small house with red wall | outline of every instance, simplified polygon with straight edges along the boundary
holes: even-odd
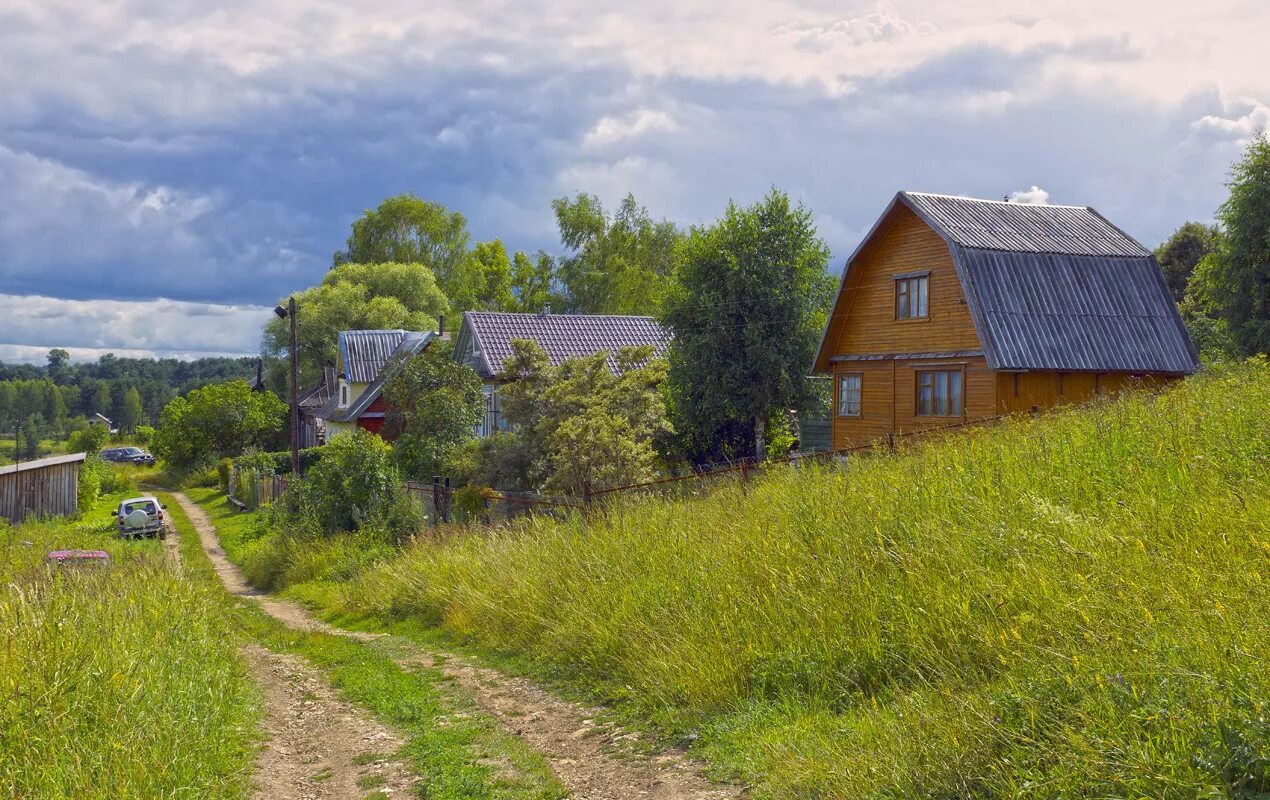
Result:
[[[385,383],[392,377],[394,366],[425,350],[439,335],[433,332],[412,332],[401,330],[361,330],[357,331],[341,331],[338,335],[338,354],[334,390],[326,404],[314,414],[320,420],[325,440],[359,428],[378,434],[382,432],[388,409],[382,396]]]

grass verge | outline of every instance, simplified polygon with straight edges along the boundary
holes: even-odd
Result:
[[[105,496],[81,521],[32,522],[16,527],[0,527],[0,692],[0,795],[13,798],[246,797],[249,793],[248,776],[257,738],[258,697],[232,637],[224,636],[232,624],[231,608],[216,585],[177,569],[155,540],[127,543],[114,538],[109,513],[121,496]],[[64,548],[104,549],[111,554],[109,566],[49,567],[43,561],[47,551]]]

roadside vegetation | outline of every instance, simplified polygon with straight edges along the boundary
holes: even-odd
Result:
[[[1257,359],[1208,372],[1157,395],[1143,392],[1034,419],[1015,420],[901,453],[856,458],[843,465],[775,468],[747,486],[725,485],[687,498],[620,499],[590,517],[538,518],[501,529],[420,537],[403,549],[360,547],[356,535],[282,537],[257,514],[226,541],[230,554],[269,567],[251,576],[342,616],[426,624],[488,653],[514,656],[524,668],[614,704],[626,714],[699,748],[719,771],[752,782],[758,797],[1256,796],[1269,790],[1270,589],[1265,582],[1270,559],[1270,366]]]
[[[30,522],[13,528],[0,523],[0,695],[0,796],[17,798],[248,797],[249,773],[256,746],[257,696],[231,635],[231,609],[219,587],[178,568],[156,539],[126,543],[113,536],[112,508],[125,495],[119,493],[103,495],[79,521]],[[70,548],[106,550],[111,558],[107,565],[49,566],[44,559],[49,550]]]

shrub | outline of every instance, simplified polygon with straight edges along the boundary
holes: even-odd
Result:
[[[227,493],[229,492],[229,483],[233,467],[233,463],[232,459],[224,458],[218,462],[216,467],[219,483],[221,490]]]
[[[358,429],[349,434],[339,436],[324,447],[324,453],[316,465],[307,473],[303,493],[306,509],[320,528],[327,532],[355,530],[372,518],[373,511],[393,507],[396,494],[401,492],[399,476],[395,466],[391,447],[375,434]]]

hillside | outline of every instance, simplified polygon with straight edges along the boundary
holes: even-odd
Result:
[[[367,570],[340,589],[339,611],[426,622],[485,651],[517,656],[525,667],[616,703],[623,712],[697,745],[718,770],[752,783],[757,797],[1253,796],[1269,790],[1270,610],[1270,369],[1263,360],[1195,378],[1158,396],[1142,393],[1036,419],[1012,421],[908,452],[855,458],[844,465],[775,469],[747,486],[729,485],[685,499],[628,499],[590,518],[546,519],[494,533],[428,539]]]

